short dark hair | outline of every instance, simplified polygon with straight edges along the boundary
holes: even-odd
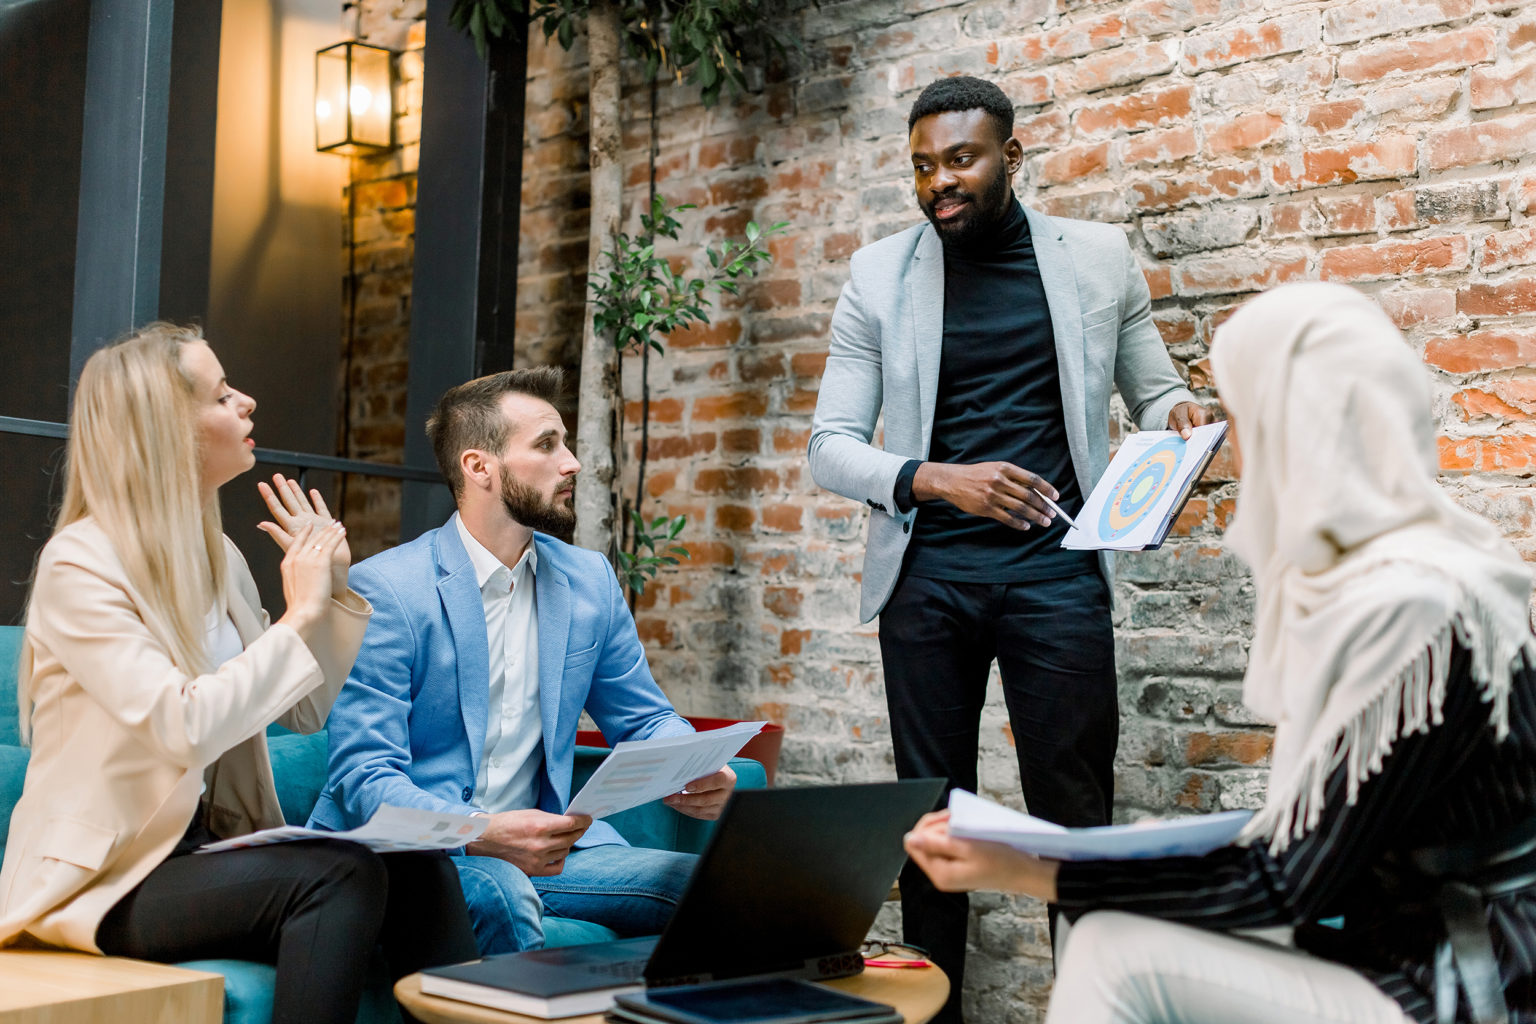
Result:
[[[938,79],[927,86],[918,97],[909,112],[908,123],[909,135],[918,120],[934,114],[957,111],[982,110],[988,114],[997,130],[999,143],[1004,143],[1012,136],[1014,125],[1014,105],[1004,92],[994,83],[970,76],[957,76]]]
[[[498,453],[505,447],[509,426],[499,407],[503,396],[512,393],[528,395],[558,407],[565,393],[565,375],[561,367],[539,366],[490,374],[453,387],[443,394],[425,425],[440,471],[458,499],[465,484],[458,457],[468,448]]]

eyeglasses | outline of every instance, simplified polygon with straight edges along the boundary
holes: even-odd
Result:
[[[860,952],[864,959],[866,966],[900,968],[922,968],[931,966],[927,951],[914,945],[882,940],[874,940],[863,942]]]

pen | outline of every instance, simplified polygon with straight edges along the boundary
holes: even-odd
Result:
[[[1074,529],[1080,529],[1071,516],[1066,513],[1056,502],[1037,489],[1032,488],[1047,504],[1052,510]]]

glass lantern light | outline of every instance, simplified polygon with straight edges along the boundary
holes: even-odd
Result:
[[[393,144],[393,111],[392,50],[347,40],[316,52],[315,97],[316,150],[323,152],[335,152],[349,155],[377,153],[389,150]]]

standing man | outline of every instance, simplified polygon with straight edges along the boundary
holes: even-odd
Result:
[[[659,932],[669,917],[697,859],[689,854],[629,847],[606,822],[564,812],[570,798],[579,714],[586,709],[610,742],[691,733],[652,678],[636,628],[607,559],[561,541],[575,523],[570,501],[579,464],[566,445],[566,430],[555,406],[564,385],[559,369],[542,367],[492,374],[452,388],[442,396],[427,426],[439,467],[454,492],[457,511],[444,526],[354,566],[349,581],[375,608],[361,651],[329,718],[329,777],[309,825],[334,830],[360,826],[383,804],[490,816],[486,831],[455,860],[482,956],[543,945],[542,912],[596,922],[627,936]],[[729,766],[664,799],[668,805],[695,818],[718,818],[736,780]]]
[[[1211,418],[1181,381],[1150,318],[1149,292],[1120,228],[1045,216],[1018,204],[1010,185],[1023,160],[1011,101],[993,83],[961,76],[937,80],[923,91],[909,113],[909,140],[918,204],[929,221],[857,251],[837,308],[807,456],[816,483],[872,508],[862,584],[861,621],[881,616],[879,632],[897,772],[902,777],[947,777],[951,786],[976,789],[979,721],[992,660],[998,659],[1028,810],[1067,826],[1098,826],[1110,820],[1118,726],[1108,555],[1060,548],[1066,524],[1056,522],[1045,496],[1074,515],[1108,463],[1109,391],[1117,384],[1139,428],[1186,430]],[[910,863],[901,876],[905,938],[928,951],[952,979],[950,1000],[936,1021],[959,1022],[968,914],[966,895],[941,893]],[[870,443],[883,410],[883,448]]]

